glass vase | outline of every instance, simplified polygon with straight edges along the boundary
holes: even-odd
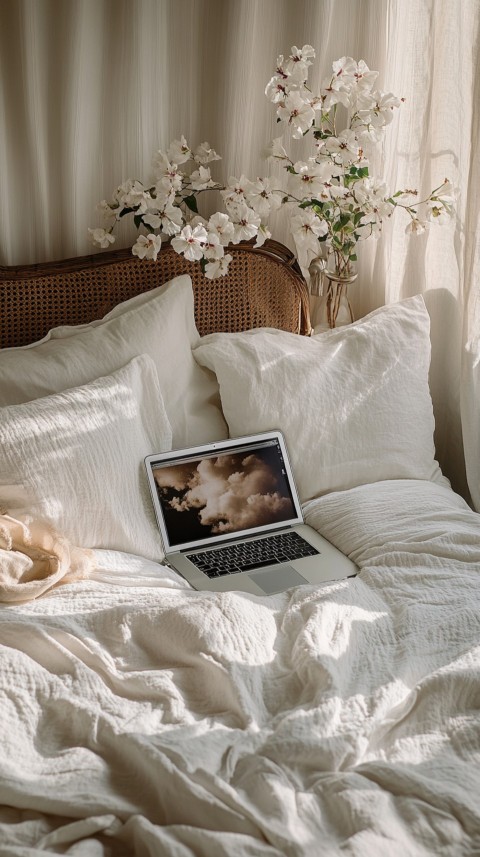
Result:
[[[358,274],[354,269],[351,262],[341,268],[337,264],[330,267],[333,257],[326,260],[320,259],[314,259],[309,268],[311,293],[315,298],[312,310],[312,317],[311,322],[315,332],[319,332],[348,324],[354,321],[354,317],[348,294],[348,287],[357,280]]]

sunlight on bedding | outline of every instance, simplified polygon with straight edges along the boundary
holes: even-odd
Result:
[[[12,512],[28,512],[43,519],[74,545],[86,548],[113,548],[154,560],[163,559],[163,545],[156,525],[143,463],[144,457],[153,451],[160,452],[171,447],[171,429],[159,387],[158,375],[150,357],[142,355],[133,359],[122,369],[88,384],[30,402],[4,407],[0,433],[0,504]]]

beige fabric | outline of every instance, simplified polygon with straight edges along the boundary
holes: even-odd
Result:
[[[459,188],[457,223],[407,241],[401,214],[388,223],[381,241],[365,243],[360,254],[358,286],[350,291],[357,318],[378,306],[422,292],[431,314],[433,351],[431,384],[437,426],[436,445],[442,467],[458,489],[466,491],[462,444],[464,435],[470,488],[480,509],[480,409],[473,395],[480,385],[480,275],[479,112],[479,0],[249,0],[134,0],[122,3],[109,0],[1,0],[0,61],[2,71],[0,89],[0,264],[20,264],[89,253],[88,227],[96,224],[95,204],[127,177],[148,178],[153,153],[183,132],[194,145],[207,139],[224,158],[215,166],[215,176],[263,175],[269,168],[262,155],[266,143],[278,133],[274,110],[263,94],[278,53],[287,53],[293,44],[311,43],[318,52],[311,83],[315,87],[326,77],[332,61],[347,53],[380,71],[379,85],[407,98],[386,136],[382,157],[389,184],[427,191],[447,175]],[[293,246],[282,215],[274,224],[274,238]],[[125,222],[118,244],[126,246],[133,233]]]
[[[88,577],[94,566],[94,552],[71,545],[69,541],[60,535],[49,525],[41,519],[26,515],[11,516],[3,510],[0,514],[0,602],[21,602],[36,598],[55,586]]]

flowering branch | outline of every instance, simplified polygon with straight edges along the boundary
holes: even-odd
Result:
[[[300,262],[306,268],[312,255],[333,256],[335,272],[347,277],[356,258],[358,242],[380,234],[383,220],[391,216],[396,207],[402,208],[411,216],[406,231],[420,233],[432,221],[442,223],[453,214],[453,187],[447,179],[420,202],[411,201],[418,191],[405,190],[389,194],[383,180],[370,177],[370,166],[367,154],[381,139],[402,99],[374,88],[378,72],[371,71],[364,61],[356,62],[347,56],[333,63],[331,75],[323,81],[319,95],[313,95],[307,84],[309,69],[315,55],[314,48],[306,44],[301,50],[294,46],[289,58],[279,57],[275,74],[267,85],[265,94],[277,107],[277,121],[291,129],[293,139],[301,139],[309,132],[313,133],[315,153],[305,161],[294,161],[287,153],[279,136],[272,142],[269,156],[282,162],[288,175],[290,188],[288,203],[294,202],[295,211],[291,219],[291,226]],[[342,105],[347,111],[347,124],[344,130],[337,132],[337,105]],[[424,207],[426,219],[420,220],[419,210]]]
[[[103,201],[97,206],[107,221],[106,227],[88,230],[97,246],[107,247],[114,241],[113,230],[120,219],[132,213],[136,229],[144,228],[146,234],[140,234],[132,248],[133,254],[139,257],[156,260],[164,238],[170,239],[172,248],[191,262],[199,261],[206,277],[215,278],[226,274],[232,256],[224,251],[228,245],[256,237],[256,246],[260,246],[271,236],[264,222],[273,208],[281,206],[280,199],[273,196],[267,178],[251,182],[243,176],[239,179],[231,177],[226,187],[212,180],[208,163],[221,159],[206,141],[192,152],[183,135],[180,140],[173,141],[166,153],[159,150],[154,159],[155,180],[146,188],[140,181],[129,179],[116,189],[111,202]],[[200,215],[197,201],[200,194],[212,189],[221,191],[227,213],[217,212],[207,219]]]
[[[116,225],[125,215],[132,215],[139,235],[131,251],[140,258],[156,259],[164,239],[170,239],[173,249],[190,261],[199,261],[206,277],[215,278],[226,274],[232,256],[225,252],[228,245],[255,238],[258,247],[271,235],[266,224],[271,214],[284,205],[290,210],[290,225],[300,263],[305,269],[313,256],[333,257],[336,274],[348,276],[357,257],[357,242],[380,234],[383,221],[398,208],[404,209],[410,218],[406,232],[422,233],[430,222],[444,223],[453,213],[453,187],[447,179],[420,202],[415,201],[417,190],[401,190],[389,194],[383,180],[370,176],[369,150],[380,141],[402,99],[373,88],[379,72],[371,71],[365,63],[345,56],[332,64],[332,74],[323,81],[319,94],[315,96],[307,85],[309,69],[315,57],[314,49],[306,44],[301,50],[294,46],[288,58],[278,57],[276,71],[264,90],[267,98],[277,106],[277,122],[290,130],[295,141],[312,132],[315,151],[307,160],[295,160],[289,156],[279,136],[270,144],[268,156],[283,163],[287,177],[287,187],[273,187],[269,178],[229,177],[227,185],[214,182],[208,164],[221,158],[205,141],[193,151],[183,136],[172,142],[166,152],[159,150],[154,159],[154,179],[149,186],[131,178],[117,188],[110,203],[104,200],[98,206],[105,219],[105,227],[88,230],[99,247],[107,247],[115,240],[113,232]],[[198,212],[198,196],[209,190],[220,191],[226,211],[217,212],[207,219]],[[337,132],[338,105],[347,109],[347,127]],[[420,220],[420,209],[425,209],[425,217]]]

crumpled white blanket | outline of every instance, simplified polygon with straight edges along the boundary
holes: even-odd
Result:
[[[128,555],[96,552],[99,569],[89,579],[56,589],[31,604],[0,608],[0,720],[4,737],[0,745],[0,854],[140,855],[186,857],[299,857],[329,855],[456,857],[480,852],[480,518],[447,488],[431,483],[401,481],[365,486],[312,501],[306,508],[307,519],[361,566],[359,577],[323,587],[305,586],[271,597],[193,592],[169,570]]]

